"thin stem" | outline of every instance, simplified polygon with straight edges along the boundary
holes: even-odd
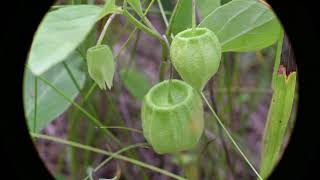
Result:
[[[75,78],[75,76],[73,74],[71,70],[65,61],[64,60],[63,65],[67,72],[69,76],[73,82],[77,89],[81,95],[82,97],[82,94],[81,89],[79,84]]]
[[[37,104],[38,88],[38,80],[37,76],[34,76],[35,80],[34,78],[34,90],[35,88],[34,93],[34,118],[33,131],[36,132],[36,128],[37,114]]]
[[[83,102],[86,102],[89,98],[90,96],[96,88],[97,86],[96,82],[95,84],[94,82],[92,85],[85,96],[84,95]]]
[[[129,131],[138,133],[142,134],[144,133],[140,130],[132,128],[119,126],[100,126],[102,127],[97,127],[95,128],[100,128],[115,129],[120,129]]]
[[[243,152],[242,151],[231,135],[222,122],[211,106],[210,104],[202,92],[199,92],[206,103],[214,116],[217,120],[219,124],[223,129],[228,137],[232,143],[236,148],[244,159],[254,172],[260,180],[264,180],[262,178],[254,167]]]
[[[218,126],[218,131],[222,144],[225,154],[228,168],[229,168],[231,173],[232,179],[236,179],[234,178],[235,172],[231,160],[231,155],[229,151],[226,143],[222,133],[221,126]],[[218,112],[217,106],[214,99],[213,83],[213,79],[212,78],[209,82],[209,91],[211,103],[214,111],[217,112]]]
[[[115,56],[115,59],[117,59],[117,58],[120,54],[130,41],[133,37],[133,36],[137,30],[139,28],[135,27],[131,32],[128,37],[127,39],[123,44]],[[152,0],[149,4],[146,10],[143,15],[145,16],[150,10],[151,7],[154,2],[154,0]]]
[[[167,63],[170,63],[170,73],[168,87],[168,101],[169,103],[173,103],[173,100],[171,92],[172,82],[172,74],[173,72],[172,65],[171,61],[167,61]],[[168,49],[170,47],[167,37],[164,35],[163,34],[163,38],[165,41]]]
[[[196,27],[196,0],[192,0],[192,30],[194,31]]]
[[[182,0],[178,0],[171,16],[168,27],[166,32],[166,36],[169,37],[171,37],[172,26],[177,15],[178,10],[181,8],[182,4]]]
[[[123,153],[124,152],[128,151],[135,148],[142,147],[148,147],[146,143],[138,143],[136,144],[130,145],[119,150],[114,153],[114,155],[118,155]],[[93,168],[93,173],[98,171],[99,169],[105,165],[115,157],[113,156],[111,156],[109,157],[98,165],[94,170]],[[83,179],[86,180],[90,178],[89,175],[88,176]]]
[[[163,19],[166,26],[167,28],[169,24],[164,10],[163,7],[161,0],[157,0],[160,11]]]
[[[94,116],[89,113],[78,104],[68,97],[59,89],[52,84],[45,78],[41,76],[39,76],[40,81],[41,80],[49,86],[59,94],[66,100],[77,108],[84,114],[88,117],[91,122],[97,126],[103,126],[103,124],[97,119]],[[106,130],[104,132],[110,136],[113,140],[119,144],[121,144],[121,142],[110,132]]]
[[[161,41],[163,41],[163,40],[159,34],[143,24],[139,21],[126,10],[124,10],[123,13],[123,15],[127,18],[129,22],[133,24],[139,29],[140,29],[149,35]]]
[[[112,14],[109,18],[104,26],[102,31],[100,35],[96,45],[100,45],[102,42],[106,32],[110,24],[116,15],[117,14]]]
[[[55,6],[51,6],[52,11],[54,9],[64,8],[70,6],[74,6],[72,5],[53,5]],[[157,13],[161,14],[161,11],[159,10],[152,9],[148,11],[150,12],[148,13],[155,13],[159,14]],[[170,15],[173,13],[169,11],[164,11],[164,14],[169,15]],[[144,9],[143,7],[142,11],[145,13],[147,10],[148,9]],[[133,8],[129,7],[126,8],[129,10],[133,10]],[[103,7],[105,5],[94,5],[97,6]]]
[[[182,177],[165,170],[159,168],[143,162],[139,161],[135,159],[129,158],[125,156],[120,155],[110,152],[97,148],[90,146],[84,145],[76,142],[70,141],[63,139],[51,136],[40,134],[30,132],[30,135],[33,137],[40,139],[49,140],[57,143],[64,144],[70,146],[75,147],[86,150],[110,156],[112,156],[117,159],[129,162],[136,165],[149,169],[154,171],[168,176],[179,180],[186,180],[186,179]]]

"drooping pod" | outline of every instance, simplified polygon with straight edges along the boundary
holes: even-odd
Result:
[[[88,71],[90,76],[98,85],[101,89],[106,89],[106,83],[108,87],[110,89],[111,89],[113,82],[113,78],[115,70],[115,64],[112,52],[108,45],[97,45],[92,47],[87,50],[87,59]]]
[[[210,30],[206,28],[196,28],[193,30],[192,28],[183,31],[177,34],[174,38],[171,45],[170,50],[170,55],[172,63],[175,68],[183,80],[190,84],[193,87],[198,90],[202,91],[207,82],[218,70],[220,64],[221,54],[221,46],[219,41],[215,34]]]
[[[204,123],[203,116],[203,107],[200,95],[190,85],[183,81],[179,80],[172,80],[170,85],[169,80],[165,80],[152,87],[145,96],[143,101],[141,114],[143,133],[148,142],[150,143],[155,151],[160,154],[177,152],[194,148],[202,135]]]

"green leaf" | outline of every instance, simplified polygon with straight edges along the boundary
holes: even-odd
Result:
[[[71,104],[58,94],[50,87],[48,86],[39,79],[38,80],[37,108],[36,132],[38,132],[49,124],[53,120],[65,111]],[[74,99],[76,98],[79,92],[73,82],[65,68],[63,64],[59,64],[54,67],[42,75],[41,76],[47,79],[57,87],[63,91],[67,97]],[[35,87],[34,83],[35,77],[27,67],[26,70],[24,80],[24,103],[25,113],[27,121],[29,127],[33,132],[34,122],[34,97]],[[81,88],[83,88],[85,81],[86,77],[86,73],[80,71],[80,66],[84,61],[78,52],[74,52],[66,59],[66,63],[70,69]]]
[[[126,88],[130,93],[133,96],[139,100],[142,101],[144,96],[146,95],[148,91],[151,87],[151,85],[146,76],[137,70],[133,69],[122,69],[120,72],[120,77],[123,83]]]
[[[221,4],[220,0],[197,0],[196,2],[199,9],[200,16],[203,18],[205,18],[207,16],[217,8],[221,5]]]
[[[174,35],[188,28],[192,27],[192,0],[180,0],[180,3],[177,3],[177,5],[175,7],[173,15],[171,16],[170,23],[169,28],[170,26],[171,31]]]
[[[260,169],[260,173],[263,178],[267,178],[270,173],[279,159],[280,151],[283,144],[285,134],[292,110],[295,92],[296,78],[296,72],[292,72],[287,77],[285,73],[283,74],[278,74],[274,81],[274,85],[273,94],[270,107],[268,113],[267,122],[264,134],[262,152]]]
[[[132,7],[136,12],[138,15],[142,17],[143,15],[142,7],[140,1],[141,0],[127,0],[127,1]]]
[[[78,46],[85,38],[95,24],[96,20],[102,9],[100,7],[92,5],[73,5],[49,12],[44,18],[38,29],[34,38],[30,52],[28,61],[28,65],[31,70],[35,75],[39,75],[47,71],[53,66],[66,59],[70,53],[74,51]]]
[[[103,9],[98,18],[99,20],[109,14],[114,13],[121,13],[122,10],[121,7],[120,7],[115,4],[115,0],[107,0],[107,1],[104,6]]]
[[[199,25],[201,27],[206,27],[212,30],[218,37],[222,46],[224,52],[229,51],[235,51],[239,52],[250,51],[261,49],[271,45],[275,43],[279,37],[281,27],[279,22],[277,18],[272,11],[265,5],[257,1],[249,0],[234,0],[222,6],[221,6],[208,15]]]

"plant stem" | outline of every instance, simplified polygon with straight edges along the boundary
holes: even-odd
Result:
[[[120,155],[110,152],[100,149],[94,147],[81,144],[76,142],[70,141],[55,137],[41,134],[34,133],[30,132],[30,135],[33,137],[40,139],[49,140],[58,143],[64,144],[70,146],[75,147],[86,150],[110,156],[112,156],[117,159],[129,162],[136,165],[149,169],[154,171],[168,176],[179,180],[186,180],[186,179],[182,177],[165,170],[159,168],[134,159],[129,158],[125,156]]]
[[[227,165],[231,173],[232,179],[236,179],[234,177],[236,173],[233,167],[233,163],[231,161],[231,156],[230,151],[229,151],[226,143],[222,133],[221,126],[218,126],[218,133],[220,137],[222,143],[222,147],[223,147],[226,159]],[[217,106],[214,99],[213,83],[213,79],[212,78],[209,82],[209,91],[211,103],[214,111],[217,112],[218,112]]]
[[[34,118],[33,131],[36,132],[36,128],[37,114],[37,104],[38,88],[38,80],[37,76],[34,76],[35,80],[34,78],[34,90],[35,88],[34,93]]]
[[[59,89],[49,82],[48,80],[41,76],[39,76],[40,81],[41,80],[49,86],[59,94],[70,103],[80,110],[80,111],[88,117],[91,122],[97,126],[102,126],[103,124],[97,119],[92,115],[89,113],[78,104],[68,97]],[[106,130],[105,133],[110,136],[113,140],[119,144],[121,144],[121,142],[110,132]]]
[[[202,92],[199,92],[204,100],[208,106],[210,110],[214,116],[217,120],[220,126],[221,126],[232,143],[236,148],[244,159],[254,172],[260,180],[264,180],[262,178],[254,167],[243,152],[242,151],[231,135],[222,122],[211,106],[210,104]]]
[[[74,6],[72,5],[53,5],[55,6],[51,6],[51,10],[62,8],[64,8],[70,6]],[[156,14],[160,13],[161,15],[161,11],[159,10],[149,10],[149,13],[158,13]],[[170,15],[173,13],[169,11],[164,11],[164,14],[169,15]],[[133,10],[133,8],[129,7],[126,8],[129,10]],[[148,9],[143,9],[141,10],[145,13],[147,10]],[[95,5],[98,6],[102,7],[105,5]]]
[[[142,134],[144,133],[140,130],[132,128],[119,126],[103,126],[101,127],[95,127],[97,128],[101,128],[114,129],[118,129],[127,130],[133,132],[140,133],[138,134]]]
[[[146,143],[139,143],[131,145],[130,145],[119,150],[114,153],[114,155],[118,155],[122,153],[130,150],[135,148],[142,147],[146,147],[144,146],[148,147]],[[109,157],[98,165],[97,167],[93,169],[93,172],[96,172],[107,163],[112,160],[114,156],[111,156]],[[90,178],[89,175],[88,176],[83,179],[86,180]]]
[[[168,27],[168,23],[169,24],[164,10],[163,7],[161,0],[157,0],[160,11],[163,19],[166,26],[167,27]]]
[[[196,0],[192,0],[192,30],[195,31],[196,25]]]
[[[110,24],[116,15],[117,14],[112,14],[109,18],[105,24],[101,33],[98,40],[96,45],[101,45],[102,42],[106,32]]]
[[[172,25],[174,22],[175,18],[177,14],[178,9],[180,9],[182,4],[182,0],[178,0],[171,16],[168,27],[166,32],[166,36],[169,37],[171,37]]]

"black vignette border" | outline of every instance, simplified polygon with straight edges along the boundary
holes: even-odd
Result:
[[[318,175],[316,168],[319,167],[319,154],[318,125],[319,121],[317,117],[319,97],[318,81],[319,74],[319,66],[320,64],[318,60],[319,36],[319,26],[315,25],[320,23],[316,15],[319,10],[311,1],[297,1],[275,0],[266,1],[270,4],[280,20],[289,37],[296,58],[298,77],[298,90],[299,90],[297,119],[288,145],[280,161],[268,179],[315,179]]]
[[[2,18],[1,26],[2,34],[1,39],[3,47],[1,49],[1,64],[2,68],[1,73],[1,89],[2,99],[4,103],[1,109],[2,114],[1,119],[0,131],[1,147],[0,149],[2,166],[1,171],[1,179],[5,179],[20,180],[18,179],[48,180],[53,179],[43,162],[42,162],[32,141],[29,135],[27,126],[24,115],[22,92],[23,78],[25,63],[34,34],[43,17],[50,7],[55,2],[52,0],[36,0],[30,1],[17,0],[13,1],[5,1],[1,2],[1,20]]]

